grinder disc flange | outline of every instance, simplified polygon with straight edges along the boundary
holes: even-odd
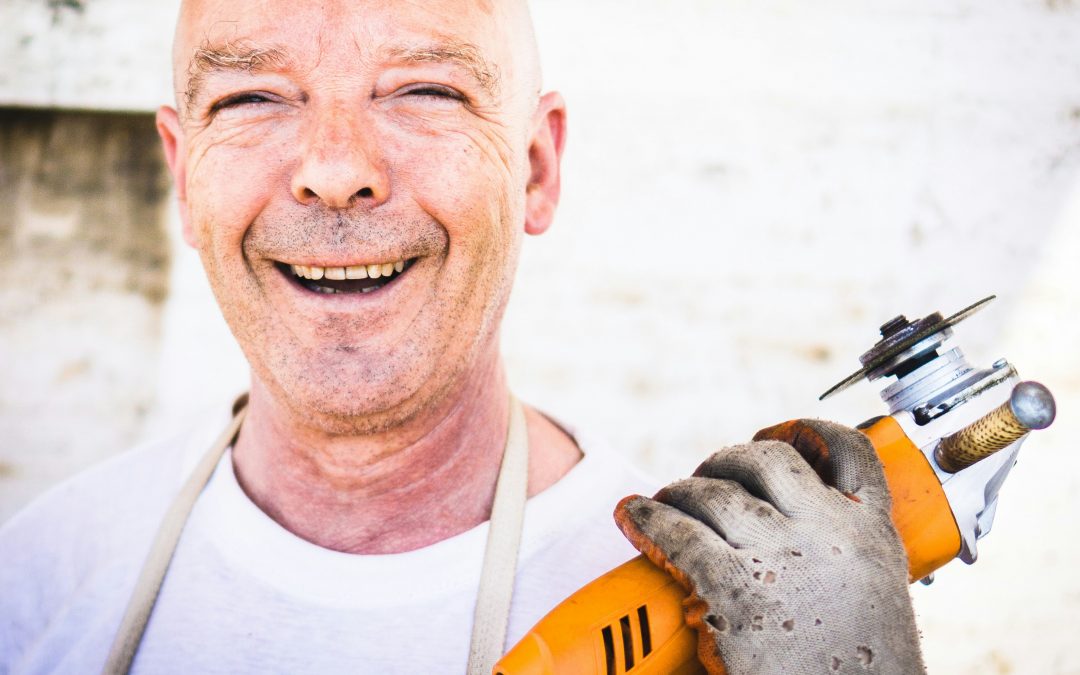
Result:
[[[894,333],[887,330],[893,322],[888,323],[882,327],[883,337],[874,347],[860,357],[863,367],[831,388],[818,398],[823,400],[853,385],[898,355],[924,340],[955,325],[980,310],[997,297],[991,295],[944,319],[936,312],[923,318],[908,322],[902,317],[896,318],[904,323],[896,326]]]

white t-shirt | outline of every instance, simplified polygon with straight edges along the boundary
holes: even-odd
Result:
[[[183,534],[134,665],[135,673],[329,672],[450,673],[464,672],[488,523],[418,551],[388,555],[351,555],[320,548],[289,533],[255,506],[237,484],[228,452],[196,505]],[[0,673],[87,673],[101,670],[135,581],[164,512],[188,473],[228,421],[222,418],[179,437],[129,452],[57,486],[0,528]],[[507,646],[512,645],[548,611],[580,586],[636,554],[614,526],[611,513],[619,498],[635,492],[652,494],[654,483],[626,466],[624,460],[579,438],[585,456],[562,480],[527,502]]]

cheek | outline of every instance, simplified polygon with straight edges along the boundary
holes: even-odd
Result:
[[[425,187],[417,191],[416,197],[423,208],[442,224],[448,235],[450,245],[441,292],[460,299],[459,311],[466,311],[464,305],[474,305],[473,313],[481,311],[499,296],[507,265],[512,264],[512,250],[515,214],[513,173],[503,166],[491,162],[488,155],[471,143],[458,143],[443,148],[427,162],[421,179]]]
[[[234,243],[242,238],[249,225],[282,188],[289,189],[285,169],[288,165],[290,148],[296,145],[290,141],[290,123],[268,129],[264,126],[221,133],[194,147],[188,159],[188,206],[194,230],[200,238],[200,249],[225,241]]]
[[[451,245],[492,245],[504,238],[500,231],[512,229],[518,221],[524,222],[525,162],[498,136],[475,129],[465,130],[456,129],[438,134],[427,134],[394,138],[387,143],[396,184],[405,186],[410,198],[442,224],[452,239]]]
[[[479,347],[492,332],[509,293],[517,258],[518,230],[523,233],[525,177],[521,164],[510,152],[499,152],[500,143],[478,131],[458,129],[435,135],[411,135],[393,138],[384,145],[393,156],[393,181],[409,199],[438,222],[448,235],[449,247],[434,288],[434,321],[424,339],[430,341],[438,338]]]

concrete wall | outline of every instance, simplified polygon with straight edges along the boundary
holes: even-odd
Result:
[[[162,308],[168,296],[170,248],[165,226],[169,187],[151,116],[30,109],[0,109],[0,292],[0,359],[4,373],[0,390],[0,510],[4,516],[50,484],[135,442],[153,404],[160,349]]]
[[[629,456],[665,479],[685,474],[714,447],[744,440],[760,426],[795,416],[819,416],[854,422],[882,412],[873,385],[862,385],[822,405],[816,395],[858,367],[857,357],[876,339],[876,326],[893,315],[955,310],[991,292],[1001,299],[958,329],[959,343],[972,360],[985,365],[1003,355],[1056,392],[1062,413],[1054,428],[1031,440],[1002,495],[995,532],[982,542],[980,562],[971,569],[957,563],[942,571],[933,587],[914,590],[931,673],[1080,673],[1072,636],[1080,616],[1080,546],[1074,537],[1079,492],[1080,382],[1080,293],[1075,263],[1080,239],[1080,7],[1065,0],[818,2],[544,0],[534,3],[548,83],[566,93],[571,112],[564,201],[553,232],[529,242],[503,336],[511,374],[519,394],[562,418],[605,435]],[[79,321],[52,314],[58,293],[3,326],[0,357],[13,373],[0,386],[0,400],[48,400],[74,390],[54,376],[69,359],[56,335],[96,329],[84,342],[101,346],[100,363],[120,363],[140,373],[139,383],[85,370],[85,390],[107,398],[134,387],[147,416],[78,412],[93,399],[85,392],[49,418],[66,426],[65,459],[46,472],[48,446],[23,418],[27,409],[0,408],[7,476],[0,477],[5,514],[57,475],[136,435],[161,433],[243,388],[244,365],[216,313],[195,257],[179,244],[174,214],[157,240],[169,245],[168,295],[158,309],[140,292],[94,295],[74,304],[88,307]],[[92,25],[108,27],[104,60],[125,40],[140,42],[146,55],[164,52],[172,4],[155,5],[159,23],[108,23],[140,3],[104,0],[54,4],[17,0],[1,8],[37,12],[35,41],[57,41],[56,33]],[[38,72],[56,84],[30,102],[96,107],[92,95],[64,95],[72,73],[87,67],[83,53],[64,46],[69,59]],[[2,277],[1,298],[36,293],[53,277],[25,271]],[[145,81],[161,83],[167,59],[134,62]],[[0,98],[14,102],[11,59],[3,59]],[[50,228],[50,220],[20,206],[21,228]],[[14,62],[43,63],[9,40]],[[127,313],[107,309],[122,296],[141,308]]]

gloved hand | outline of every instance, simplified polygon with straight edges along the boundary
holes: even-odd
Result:
[[[906,554],[890,518],[891,501],[881,466],[867,437],[853,429],[824,421],[800,420],[762,431],[755,438],[775,438],[727,448],[713,455],[695,471],[694,477],[672,483],[651,499],[631,495],[616,508],[616,520],[626,537],[655,564],[671,574],[691,593],[685,605],[687,624],[699,631],[698,657],[710,673],[797,673],[920,673],[924,672],[909,593]]]

